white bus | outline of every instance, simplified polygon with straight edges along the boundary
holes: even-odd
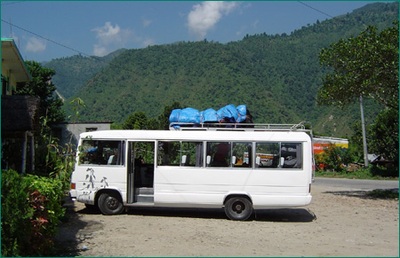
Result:
[[[118,214],[131,207],[144,206],[164,207],[223,208],[228,218],[234,220],[247,220],[252,214],[254,209],[293,207],[307,206],[311,201],[311,185],[313,178],[313,161],[312,138],[307,130],[291,127],[278,129],[263,125],[254,125],[253,128],[181,128],[177,130],[119,130],[97,131],[82,133],[80,137],[75,168],[71,178],[70,196],[75,201],[85,203],[88,207],[95,206],[105,215]]]

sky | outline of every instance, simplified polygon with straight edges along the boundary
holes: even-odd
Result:
[[[153,45],[169,44],[177,42],[205,40],[223,43],[241,40],[244,36],[264,33],[273,35],[285,33],[289,34],[295,30],[314,23],[349,13],[358,8],[377,1],[225,1],[96,1],[5,1],[1,0],[1,37],[14,39],[24,60],[33,60],[39,62],[49,61],[56,58],[68,57],[79,54],[86,56],[103,56],[121,48],[132,49],[138,49]]]

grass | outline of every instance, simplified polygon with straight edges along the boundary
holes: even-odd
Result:
[[[338,178],[359,179],[383,180],[398,180],[398,169],[391,169],[382,168],[374,166],[371,166],[367,168],[361,168],[354,171],[348,171],[344,170],[340,171],[321,171],[323,170],[316,171],[316,177]]]

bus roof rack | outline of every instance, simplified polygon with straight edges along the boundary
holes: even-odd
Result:
[[[303,121],[297,124],[266,124],[244,123],[190,123],[176,122],[170,123],[169,128],[171,130],[177,130],[181,131],[186,130],[196,130],[205,131],[209,130],[220,131],[302,131],[311,132],[311,129],[307,129],[305,125],[306,122]]]

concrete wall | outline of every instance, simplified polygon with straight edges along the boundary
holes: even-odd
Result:
[[[78,145],[79,137],[80,133],[91,131],[107,130],[111,130],[110,129],[111,122],[107,122],[85,123],[81,122],[83,123],[65,123],[54,126],[53,131],[55,136],[60,139],[59,144],[63,146],[69,143],[73,144],[76,149],[77,143]]]

